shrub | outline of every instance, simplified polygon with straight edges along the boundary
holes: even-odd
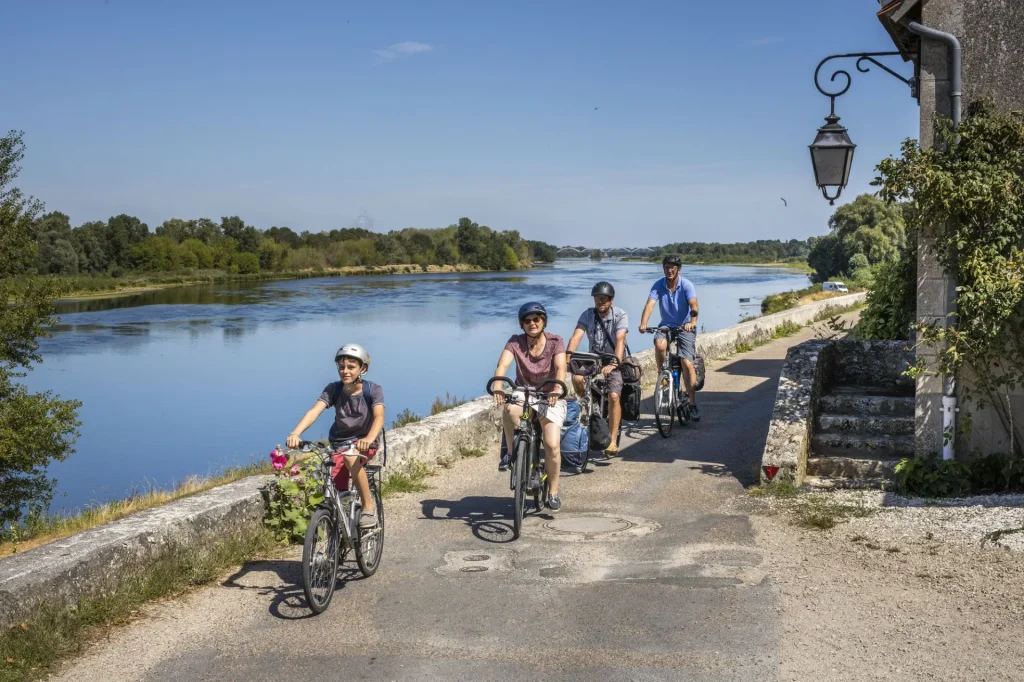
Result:
[[[450,410],[465,403],[466,399],[460,399],[446,392],[445,398],[437,397],[433,403],[430,412],[431,416]]]
[[[392,424],[392,428],[397,428],[409,424],[421,421],[422,417],[409,409],[407,408],[397,414]]]
[[[275,477],[267,480],[266,487],[268,502],[264,520],[267,527],[271,529],[280,541],[303,542],[310,518],[314,510],[323,500],[323,484],[319,457],[310,457],[300,461],[278,447],[270,453],[271,462],[276,470]]]
[[[909,249],[902,253],[899,259],[881,264],[876,268],[874,285],[867,295],[867,307],[860,316],[859,330],[862,337],[871,340],[904,340],[908,338],[910,327],[914,320],[917,305],[916,296],[916,253]]]
[[[259,272],[260,266],[259,258],[255,253],[243,252],[232,255],[232,264],[233,268],[237,267],[237,271],[241,274],[254,274]]]

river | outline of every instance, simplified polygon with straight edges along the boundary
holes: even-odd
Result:
[[[127,495],[134,489],[172,486],[190,475],[213,475],[228,466],[262,458],[285,437],[336,374],[332,354],[345,341],[364,344],[373,357],[368,377],[385,387],[388,423],[406,407],[425,416],[436,396],[475,397],[482,394],[506,339],[518,331],[515,311],[527,300],[543,301],[550,314],[548,330],[568,339],[581,312],[593,303],[588,291],[597,280],[609,280],[617,289],[615,304],[628,311],[631,331],[626,339],[636,352],[649,346],[652,338],[635,332],[651,283],[661,275],[658,264],[565,262],[524,272],[331,278],[185,287],[111,298],[61,302],[54,337],[40,342],[45,361],[23,380],[32,390],[49,390],[81,401],[81,435],[71,458],[50,467],[59,484],[52,509],[65,511]],[[694,281],[701,307],[701,325],[708,331],[735,324],[743,313],[756,314],[763,295],[807,286],[807,277],[783,269],[733,266],[684,266],[684,275]],[[326,435],[332,412],[326,411],[305,437]],[[753,305],[740,305],[739,298],[750,298]]]

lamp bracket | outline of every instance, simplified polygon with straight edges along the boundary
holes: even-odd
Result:
[[[857,70],[862,73],[870,72],[870,65],[876,66],[909,86],[911,90],[911,96],[916,97],[918,93],[917,88],[918,82],[916,78],[905,78],[876,59],[878,57],[903,56],[897,50],[888,52],[868,52],[831,55],[823,59],[817,66],[814,76],[814,83],[819,92],[831,99],[831,116],[835,116],[835,99],[848,91],[852,83],[852,79],[849,72],[843,69],[839,69],[834,72],[829,80],[834,83],[839,76],[845,77],[846,81],[845,85],[836,91],[828,91],[822,87],[819,78],[822,67],[829,61],[837,59],[857,59],[855,65]]]

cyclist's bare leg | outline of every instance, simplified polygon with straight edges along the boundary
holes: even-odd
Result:
[[[620,395],[617,393],[608,393],[608,400],[609,428],[613,440],[613,444],[617,442],[617,438],[621,417],[621,408]]]
[[[513,445],[514,432],[518,425],[523,411],[523,406],[514,404],[506,404],[503,410],[503,425],[505,438],[509,456],[514,458]]]
[[[654,344],[655,344],[656,358],[656,365],[657,371],[660,371],[664,364],[667,351],[668,343],[667,339],[663,338],[656,338]]]
[[[545,468],[548,478],[550,495],[558,495],[560,465],[560,451],[561,425],[544,417],[540,417],[541,422],[545,454]]]
[[[584,376],[580,375],[572,375],[572,381],[577,397],[582,397],[584,394],[586,381]]]
[[[367,475],[362,463],[362,459],[357,456],[344,456],[345,463],[353,479],[363,505],[363,511],[370,513],[375,512],[375,505],[374,500],[370,493]]]
[[[686,389],[690,405],[696,404],[694,387],[696,383],[695,369],[692,361],[681,357],[681,362],[683,369],[681,373],[684,385]]]

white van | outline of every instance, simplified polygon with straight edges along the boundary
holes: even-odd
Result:
[[[848,289],[846,285],[842,282],[834,281],[827,281],[822,284],[822,291],[828,291],[844,293],[848,293]]]

